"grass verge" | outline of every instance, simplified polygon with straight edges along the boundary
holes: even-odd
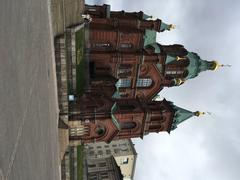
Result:
[[[80,30],[76,32],[75,36],[76,44],[76,91],[78,95],[81,95],[83,92],[83,88],[85,84],[84,80],[85,78],[85,62],[84,49],[85,37],[85,33],[84,29],[80,29]]]
[[[78,147],[77,145],[77,180],[83,180],[83,159],[84,153],[83,149],[84,151],[84,147],[83,145],[79,145]]]

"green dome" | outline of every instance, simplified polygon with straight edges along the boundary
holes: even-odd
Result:
[[[191,52],[189,52],[187,56],[190,62],[189,66],[187,68],[188,72],[188,76],[185,78],[188,79],[193,78],[197,76],[198,76],[199,73],[207,70],[215,70],[217,65],[216,61],[209,61],[203,60],[199,57],[197,53]]]

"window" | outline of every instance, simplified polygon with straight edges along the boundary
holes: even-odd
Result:
[[[84,134],[82,127],[77,127],[75,128],[70,128],[69,131],[70,136],[83,136]]]
[[[116,84],[117,87],[131,87],[131,80],[129,79],[119,79],[117,83]]]
[[[90,174],[88,178],[90,179],[88,180],[97,180],[98,178],[97,179],[97,174]]]
[[[130,160],[128,158],[124,158],[122,162],[122,164],[128,164],[128,160]]]
[[[91,168],[95,168],[96,166],[96,164],[89,164],[88,167]]]
[[[128,148],[125,146],[126,147],[121,147],[121,151],[128,152]]]
[[[152,82],[152,79],[148,78],[140,78],[142,79],[138,79],[137,82],[137,87],[147,87],[151,86]]]
[[[183,74],[183,71],[179,70],[169,70],[165,72],[165,74],[170,75],[176,75],[179,74],[177,75]]]
[[[136,123],[134,122],[120,122],[121,131],[122,130],[130,130],[135,128],[136,127]]]
[[[120,46],[120,48],[127,49],[128,48],[132,48],[132,44],[128,43],[121,43]]]
[[[103,155],[103,151],[101,150],[99,150],[98,153],[98,155]]]
[[[107,149],[109,150],[106,150],[106,154],[109,155],[111,154],[111,150]]]
[[[114,153],[117,154],[121,151],[120,150],[119,148],[115,149],[114,148]]]
[[[107,166],[106,162],[101,162],[100,164],[99,162],[99,167],[106,167]]]
[[[108,180],[109,179],[108,174],[107,172],[104,172],[100,174],[100,180]]]
[[[93,156],[94,155],[94,151],[90,151],[89,154],[89,156]]]
[[[89,8],[88,11],[96,12],[95,11],[97,10],[94,8]]]
[[[111,44],[109,43],[96,43],[92,44],[92,47],[95,48],[110,48],[111,46]]]

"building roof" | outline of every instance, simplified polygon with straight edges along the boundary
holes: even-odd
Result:
[[[149,29],[145,30],[144,41],[144,47],[148,45],[156,43],[156,40],[157,32],[153,30],[147,30]]]
[[[173,122],[172,126],[172,130],[176,129],[179,124],[192,117],[195,116],[194,112],[192,112],[188,110],[181,108],[177,106],[173,105],[173,107],[175,111]]]
[[[194,112],[184,109],[175,105],[171,102],[169,100],[170,105],[174,110],[175,111],[174,114],[173,121],[171,126],[171,130],[172,130],[176,129],[179,124],[194,116],[198,116],[206,114],[203,112],[196,111]]]
[[[147,20],[148,19],[152,18],[153,17],[144,13],[143,15],[143,19]]]

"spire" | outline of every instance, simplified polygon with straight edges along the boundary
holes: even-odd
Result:
[[[176,28],[176,25],[172,24],[167,24],[163,22],[161,22],[160,31],[162,32],[166,30],[170,31],[171,30]]]
[[[174,115],[172,126],[172,130],[176,129],[179,124],[194,116],[197,116],[198,117],[203,115],[207,113],[203,112],[201,112],[199,111],[193,112],[179,107],[174,105],[172,102],[171,105],[173,108],[175,112]]]
[[[148,20],[152,20],[153,18],[154,17],[146,14],[143,14],[143,19]]]
[[[194,115],[198,117],[206,114],[205,112],[196,111],[195,113],[194,111]]]
[[[220,64],[216,61],[212,61],[214,64],[214,68],[212,70],[214,71],[220,68],[221,67],[231,67],[231,65],[229,64]]]

